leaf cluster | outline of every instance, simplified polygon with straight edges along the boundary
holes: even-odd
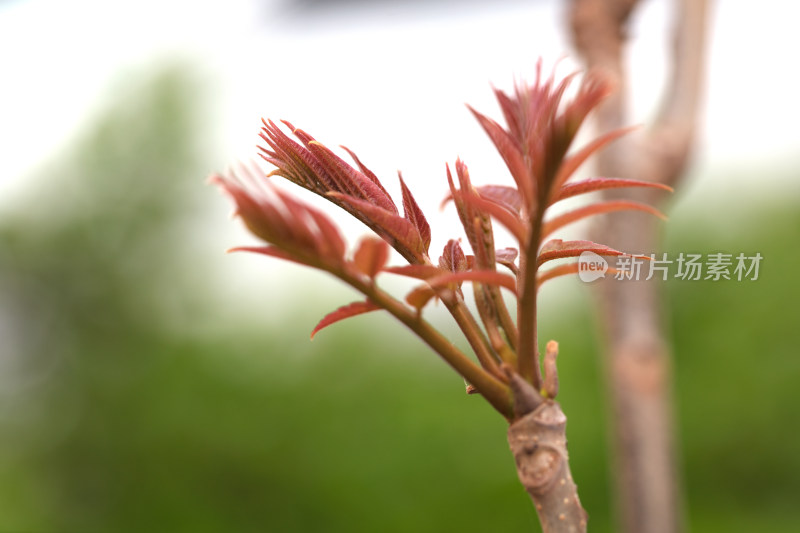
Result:
[[[445,201],[453,201],[468,244],[466,252],[457,238],[448,240],[436,262],[430,257],[431,227],[401,175],[402,213],[377,176],[350,150],[342,147],[352,160],[351,164],[304,131],[287,122],[263,121],[261,157],[274,168],[267,176],[279,176],[330,201],[366,225],[376,235],[363,239],[350,254],[339,229],[326,214],[304,203],[263,178],[258,167],[241,165],[211,179],[234,198],[240,218],[266,246],[237,248],[284,259],[329,272],[361,292],[366,298],[341,307],[324,317],[311,334],[341,320],[371,311],[385,310],[404,323],[468,381],[468,392],[478,392],[509,419],[514,417],[513,381],[523,379],[543,398],[552,398],[558,393],[555,365],[557,343],[549,342],[544,359],[544,377],[536,338],[536,298],[539,287],[550,279],[578,272],[576,258],[586,251],[609,257],[626,253],[592,241],[555,239],[552,234],[568,225],[591,216],[621,210],[637,210],[663,217],[650,205],[624,200],[594,201],[556,216],[549,216],[552,207],[566,199],[593,192],[624,187],[648,187],[670,190],[667,185],[605,176],[569,182],[575,171],[594,153],[628,132],[630,128],[608,132],[575,150],[570,147],[587,116],[612,90],[607,80],[592,72],[583,77],[574,99],[563,97],[576,76],[542,78],[540,61],[534,83],[517,85],[513,92],[494,91],[506,125],[469,108],[505,162],[516,186],[473,185],[467,165],[460,159],[445,167],[449,192]],[[424,307],[434,299],[441,300],[465,335],[478,364],[438,333],[423,317]],[[386,273],[419,279],[422,283],[400,299],[380,289],[377,277]],[[517,246],[497,248],[494,235],[494,223],[504,226],[513,237]],[[477,312],[466,307],[463,283],[470,282]],[[502,291],[507,290],[516,301],[516,317],[512,317]],[[406,260],[405,265],[389,265],[390,247]],[[553,261],[565,258],[573,261],[550,266]]]

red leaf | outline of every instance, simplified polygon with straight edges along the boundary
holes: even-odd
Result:
[[[518,249],[510,247],[505,248],[496,250],[495,254],[498,261],[513,263],[519,255]]]
[[[333,190],[364,200],[389,212],[397,213],[397,209],[394,203],[381,187],[377,186],[373,181],[341,159],[328,148],[317,141],[310,141],[307,148],[318,158],[337,183],[338,187]]]
[[[518,273],[518,269],[515,263],[515,261],[518,255],[518,250],[514,248],[505,248],[496,250],[495,254],[496,262],[505,266],[511,270],[515,275]]]
[[[220,185],[232,196],[237,206],[237,213],[251,232],[268,243],[274,245],[293,257],[299,257],[304,264],[339,266],[344,259],[345,243],[335,225],[321,212],[293,198],[265,180],[258,169],[241,165],[223,176],[214,176],[211,181]]]
[[[593,109],[605,98],[612,92],[614,87],[607,76],[603,73],[596,71],[590,71],[583,79],[578,94],[566,107],[560,119],[565,129],[565,133],[570,139],[574,137],[589,112]]]
[[[508,275],[493,271],[479,270],[481,271],[471,271],[453,272],[442,274],[440,269],[439,271],[440,275],[428,279],[426,285],[422,285],[409,292],[406,297],[406,301],[414,307],[420,310],[436,295],[435,289],[444,287],[451,284],[459,284],[464,281],[472,281],[492,285],[498,285],[506,288],[516,293],[516,282],[514,278]]]
[[[280,175],[301,186],[320,194],[328,190],[336,190],[335,182],[317,158],[304,146],[291,139],[276,125],[271,120],[267,121],[262,120],[264,127],[260,135],[273,149],[279,162],[273,161],[268,156],[264,158],[278,167],[268,175]],[[291,129],[296,131],[294,127],[284,121]]]
[[[427,254],[431,240],[431,229],[424,215],[404,181],[401,174],[398,172],[402,192],[404,212],[405,218],[411,222],[417,230],[422,240],[424,246],[424,250]]]
[[[601,244],[586,240],[563,241],[560,239],[555,239],[549,241],[542,246],[537,259],[539,265],[547,261],[560,258],[580,256],[584,252],[589,251],[601,255],[611,256],[630,255]]]
[[[523,134],[521,126],[520,114],[521,110],[517,100],[510,97],[502,91],[495,88],[494,92],[504,116],[510,135],[514,138],[521,139]]]
[[[410,221],[367,201],[343,194],[330,191],[327,195],[347,204],[360,213],[384,233],[382,237],[391,239],[390,245],[396,243],[408,250],[417,257],[423,256],[426,252],[424,245],[418,231]]]
[[[345,146],[341,146],[351,157],[357,165],[362,173],[368,177],[372,181],[388,196],[390,196],[380,181],[374,173],[362,163],[355,153]]]
[[[507,166],[526,204],[529,205],[534,197],[533,180],[522,154],[520,145],[510,134],[494,121],[475,110],[471,107],[467,106],[479,122],[497,149]]]
[[[571,83],[577,77],[580,72],[576,71],[565,76],[551,92],[549,97],[552,113],[555,113],[558,109],[564,94]],[[554,66],[547,84],[552,88],[554,83],[555,73],[556,67]]]
[[[467,259],[458,241],[452,239],[448,241],[443,250],[443,254],[439,259],[439,267],[447,271],[454,272],[460,272],[469,269]],[[462,283],[458,282],[458,288],[460,289]]]
[[[236,205],[236,214],[242,219],[249,231],[262,240],[269,242],[289,238],[291,229],[285,227],[285,222],[279,210],[267,201],[258,201],[248,189],[248,185],[255,183],[255,179],[245,166],[241,165],[223,175],[215,175],[210,178],[210,182],[221,187],[234,201]],[[243,183],[242,179],[248,180],[248,184]]]
[[[589,143],[574,153],[565,158],[558,170],[554,181],[552,190],[557,191],[578,168],[594,153],[613,141],[637,128],[637,126],[624,128],[611,131],[604,134]]]
[[[439,264],[440,268],[453,272],[458,272],[467,270],[468,266],[466,257],[458,241],[452,239],[448,241],[443,250],[443,254],[439,260]]]
[[[328,326],[345,319],[379,309],[381,308],[369,301],[355,302],[339,308],[325,316],[317,325],[311,333],[311,339],[313,339],[316,333]]]
[[[291,130],[294,135],[303,142],[304,145],[309,145],[307,144],[316,140],[310,135],[303,130],[295,127],[293,124],[286,120],[281,120],[282,123]]]
[[[458,211],[459,217],[475,256],[477,264],[482,268],[487,269],[494,268],[494,240],[491,215],[477,207],[471,200],[478,202],[483,201],[477,194],[471,183],[468,168],[462,160],[457,159],[455,163],[461,190],[456,191],[453,186],[448,166],[448,180]]]
[[[543,238],[551,234],[555,231],[569,224],[586,217],[606,213],[623,210],[636,210],[646,212],[666,220],[666,216],[658,210],[649,205],[627,200],[612,200],[588,205],[563,214],[545,222],[542,229],[542,234]]]
[[[382,272],[386,272],[424,280],[444,273],[442,269],[433,265],[425,264],[412,264],[408,265],[384,268]]]
[[[476,189],[479,195],[484,198],[504,207],[510,211],[515,212],[518,216],[521,212],[522,200],[518,190],[512,187],[497,185],[478,186]]]
[[[615,188],[632,187],[645,187],[656,188],[668,191],[673,192],[672,187],[659,183],[639,180],[619,178],[590,178],[584,180],[568,183],[556,191],[551,203],[553,203],[578,195],[591,192]]]
[[[389,257],[389,246],[384,240],[372,237],[366,237],[361,240],[354,256],[353,262],[358,271],[373,279],[382,269],[385,265]]]
[[[446,164],[446,169],[448,184],[458,215],[463,227],[469,243],[473,247],[478,246],[478,237],[472,224],[474,215],[463,200],[463,196],[455,186],[449,164]],[[462,163],[458,159],[456,162],[456,169],[462,191],[466,188],[468,190],[472,187],[469,178],[468,172],[464,171]]]
[[[346,245],[336,225],[323,213],[296,200],[286,193],[275,188],[275,193],[283,203],[292,218],[289,222],[293,228],[303,227],[311,240],[318,255],[337,261],[343,259],[346,251]],[[309,226],[307,218],[314,222],[315,228]]]
[[[520,243],[524,243],[526,238],[526,229],[523,225],[518,215],[499,204],[475,194],[466,194],[462,191],[458,191],[454,194],[461,199],[464,203],[470,205],[494,218],[511,232],[511,233]]]
[[[432,299],[436,296],[435,291],[427,285],[423,285],[414,289],[408,293],[405,299],[408,304],[420,311]]]

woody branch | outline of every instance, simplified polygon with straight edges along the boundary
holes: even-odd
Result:
[[[608,390],[612,395],[618,513],[625,533],[673,533],[681,530],[680,495],[673,438],[674,430],[671,395],[671,357],[665,338],[660,296],[656,282],[602,282],[599,290],[606,340]],[[673,186],[681,181],[689,160],[697,126],[704,58],[705,27],[708,4],[707,0],[676,0],[671,60],[660,113],[646,131],[622,140],[598,155],[596,161],[598,173],[611,176],[629,176]],[[574,43],[587,65],[605,70],[617,85],[617,91],[598,110],[595,123],[601,132],[627,123],[626,108],[630,89],[624,61],[628,22],[639,0],[572,0],[570,14]],[[647,253],[656,251],[659,241],[659,226],[652,220],[634,224],[627,213],[614,213],[596,231],[599,239],[621,249]],[[626,197],[658,202],[648,189],[627,193]]]

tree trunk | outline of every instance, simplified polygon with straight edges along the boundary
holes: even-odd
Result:
[[[587,516],[578,499],[577,488],[570,471],[566,443],[566,417],[557,402],[550,400],[541,404],[538,408],[512,423],[508,430],[508,442],[515,459],[519,479],[533,500],[544,533],[580,533],[586,531]]]
[[[607,280],[600,283],[600,309],[607,337],[605,354],[607,386],[611,401],[618,511],[623,531],[631,533],[673,533],[682,530],[678,475],[673,439],[674,431],[672,405],[670,352],[663,335],[659,299],[659,278],[648,281],[629,281]],[[656,250],[656,229],[653,225],[644,231],[621,231],[621,226],[640,229],[643,220],[629,220],[619,217],[610,221],[602,236],[610,246],[645,253]]]
[[[664,333],[658,278],[650,281],[628,281],[606,280],[599,283],[600,304],[606,338],[606,377],[612,405],[618,513],[624,533],[674,533],[682,530],[682,514],[675,451],[671,388],[671,359]],[[661,112],[647,132],[619,140],[597,155],[598,175],[648,180],[674,186],[682,176],[690,156],[698,111],[704,53],[704,37],[707,0],[674,0],[677,10],[671,67]],[[570,18],[575,45],[589,67],[601,69],[616,82],[617,90],[598,110],[596,117],[600,131],[605,132],[627,125],[626,106],[628,89],[623,56],[629,18],[639,0],[571,0]],[[657,253],[659,249],[659,227],[657,221],[644,219],[636,212],[620,212],[607,216],[596,240],[620,250],[645,254]],[[626,192],[614,195],[657,204],[655,192],[649,190]]]
[[[514,399],[515,417],[508,430],[508,442],[516,463],[518,477],[533,501],[544,533],[586,533],[587,515],[580,502],[576,485],[571,474],[567,449],[566,428],[567,419],[558,402],[545,398],[520,376],[506,369]],[[558,345],[551,341],[548,345],[548,351],[554,360]],[[555,365],[549,368],[551,379],[555,379]],[[557,387],[553,386],[552,395],[557,394]]]

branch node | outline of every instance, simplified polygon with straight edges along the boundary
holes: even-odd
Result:
[[[503,363],[501,369],[509,380],[509,384],[513,399],[514,417],[519,418],[537,409],[544,401],[542,395],[527,381],[514,371],[510,365]]]

